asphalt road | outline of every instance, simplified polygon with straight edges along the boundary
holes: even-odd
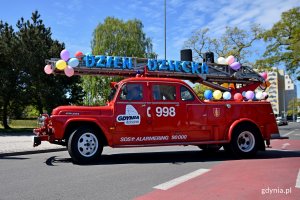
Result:
[[[196,147],[182,147],[178,146],[168,147],[117,149],[105,148],[101,160],[91,165],[76,165],[72,163],[67,151],[25,155],[6,156],[0,158],[0,200],[29,199],[107,199],[111,200],[116,199],[180,199],[201,199],[206,196],[212,199],[232,198],[237,199],[273,199],[285,197],[289,199],[296,199],[300,194],[300,188],[295,187],[298,171],[300,167],[300,123],[291,123],[287,126],[279,126],[281,135],[289,136],[290,140],[275,141],[272,149],[265,152],[260,152],[255,159],[243,160],[237,160],[223,151],[213,154],[208,154],[201,151]],[[154,188],[161,184],[198,170],[207,170],[208,172],[169,189],[165,190]],[[291,190],[291,194],[270,194],[266,197],[267,187],[277,189]],[[230,194],[236,196],[225,196]]]

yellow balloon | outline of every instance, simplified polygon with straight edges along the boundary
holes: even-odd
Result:
[[[218,100],[221,99],[222,95],[222,92],[219,90],[217,90],[213,92],[213,95],[214,99]]]
[[[60,70],[64,70],[65,69],[67,65],[65,61],[64,60],[60,60],[56,62],[56,68]]]

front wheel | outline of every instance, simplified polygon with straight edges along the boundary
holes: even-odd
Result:
[[[81,164],[83,164],[91,162],[96,160],[101,155],[103,148],[103,146],[99,139],[98,135],[96,134],[95,130],[86,127],[82,127],[73,132],[70,137],[68,141],[68,151],[70,155],[74,162]]]
[[[235,154],[240,157],[250,157],[255,155],[258,149],[259,140],[256,132],[255,129],[254,129],[250,127],[239,127],[235,130],[234,130],[232,138],[230,144],[226,147],[229,148]]]

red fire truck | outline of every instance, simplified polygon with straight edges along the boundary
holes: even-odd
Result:
[[[44,114],[39,118],[42,127],[35,129],[34,146],[38,146],[43,141],[66,146],[70,155],[74,162],[83,163],[93,161],[100,156],[104,146],[117,147],[135,147],[181,145],[195,145],[204,150],[217,150],[222,147],[240,157],[247,157],[255,155],[258,150],[265,150],[265,146],[270,144],[271,138],[280,138],[279,132],[271,105],[266,101],[211,100],[207,101],[199,99],[191,87],[183,79],[201,83],[223,91],[229,91],[233,94],[249,90],[253,90],[263,83],[264,79],[250,68],[243,66],[237,71],[231,69],[226,65],[221,65],[214,63],[205,63],[200,66],[190,63],[177,63],[170,61],[159,61],[134,58],[130,61],[126,58],[117,58],[120,66],[112,61],[112,65],[108,64],[110,58],[105,57],[103,62],[107,63],[101,67],[87,66],[98,56],[92,57],[85,57],[80,66],[74,69],[76,75],[104,75],[129,77],[117,83],[111,83],[111,95],[106,106],[59,106],[53,110],[51,116]],[[232,83],[237,87],[228,89],[220,85],[226,82]],[[54,66],[57,60],[53,59],[46,62]],[[56,69],[55,73],[62,73]]]

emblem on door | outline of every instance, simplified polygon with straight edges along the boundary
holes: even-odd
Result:
[[[220,115],[220,108],[213,108],[213,113],[214,117],[219,117]]]

